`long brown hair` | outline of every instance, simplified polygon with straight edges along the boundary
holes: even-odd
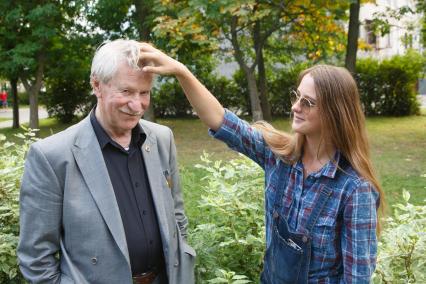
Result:
[[[339,150],[359,175],[371,183],[378,192],[380,197],[379,211],[380,215],[383,214],[385,205],[384,193],[378,180],[371,161],[369,146],[365,125],[365,117],[362,110],[357,86],[355,81],[351,75],[345,68],[326,65],[316,65],[301,72],[299,76],[298,85],[306,74],[310,74],[314,81],[317,98],[317,103],[321,121],[321,141],[326,141],[330,143]],[[254,124],[253,126],[261,131],[266,142],[273,152],[288,162],[293,163],[301,158],[305,136],[299,133],[293,134],[289,134],[278,130],[266,122],[262,121]],[[377,232],[380,232],[380,219],[378,216],[377,228]]]

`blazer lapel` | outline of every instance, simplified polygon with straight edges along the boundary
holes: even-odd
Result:
[[[147,136],[145,141],[142,147],[142,151],[147,173],[148,178],[155,207],[159,224],[160,230],[163,240],[163,246],[168,246],[167,236],[169,236],[169,230],[167,214],[163,204],[165,204],[163,195],[162,186],[163,188],[162,181],[163,176],[162,167],[158,153],[157,142],[155,134],[148,129],[142,125],[144,132]]]
[[[104,219],[115,241],[129,264],[130,266],[130,261],[125,234],[118,206],[115,195],[103,157],[102,152],[88,116],[82,122],[82,128],[72,150],[77,164],[98,208]]]

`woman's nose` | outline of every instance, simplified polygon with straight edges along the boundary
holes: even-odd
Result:
[[[291,110],[294,112],[299,112],[301,111],[300,104],[300,99],[299,99],[292,105]]]

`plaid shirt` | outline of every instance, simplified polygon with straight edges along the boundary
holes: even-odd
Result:
[[[326,186],[332,190],[331,198],[327,202],[314,227],[310,233],[312,240],[311,260],[309,267],[309,283],[369,283],[375,268],[377,248],[376,228],[377,212],[379,201],[379,195],[370,183],[360,177],[342,155],[337,150],[334,159],[337,163],[329,162],[317,172],[310,174],[304,181],[303,174],[303,164],[299,161],[293,165],[285,164],[289,174],[285,177],[286,181],[281,181],[276,170],[283,161],[270,150],[259,131],[253,128],[230,111],[226,110],[224,121],[220,129],[216,132],[210,130],[210,135],[225,142],[229,147],[246,155],[262,167],[265,172],[266,243],[268,248],[271,242],[272,226],[272,215],[276,190],[281,185],[287,183],[286,191],[281,202],[282,216],[286,216],[289,227],[292,231],[306,234],[305,225],[319,195],[320,187]]]

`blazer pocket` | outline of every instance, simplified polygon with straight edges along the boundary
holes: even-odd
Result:
[[[184,241],[182,241],[182,248],[185,253],[190,255],[194,257],[196,256],[196,254],[195,250]]]
[[[166,169],[164,172],[163,170],[163,174],[165,178],[166,182],[167,185],[170,190],[173,188],[173,182],[171,174],[170,175],[170,170]]]

